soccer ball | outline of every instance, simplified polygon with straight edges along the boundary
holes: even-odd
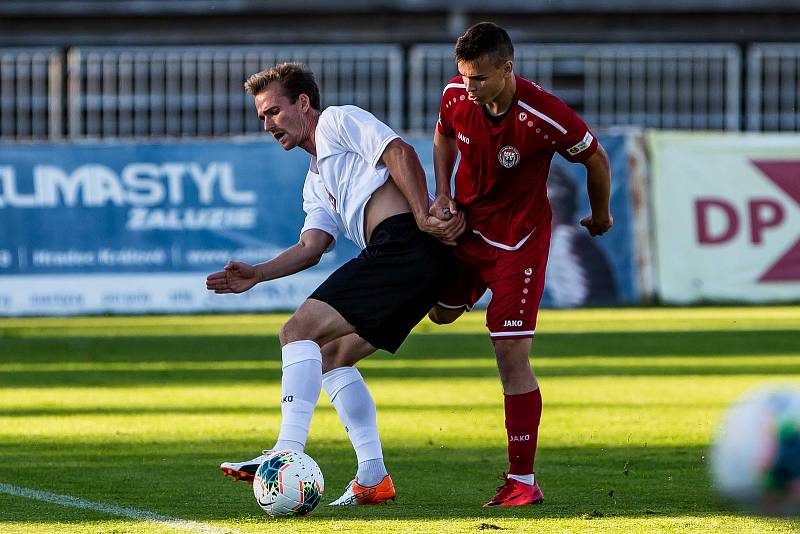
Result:
[[[257,503],[269,515],[275,517],[302,516],[312,511],[319,504],[324,488],[324,480],[320,469],[316,462],[305,453],[288,450],[274,452],[261,463],[254,477],[253,490]]]
[[[800,387],[772,386],[758,390],[743,397],[730,407],[715,438],[711,451],[711,468],[716,487],[723,498],[748,511],[764,515],[779,516],[800,515]]]

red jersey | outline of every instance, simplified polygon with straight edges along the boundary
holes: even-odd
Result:
[[[534,83],[516,75],[516,91],[512,105],[507,114],[496,125],[487,117],[482,106],[469,101],[462,77],[456,75],[444,89],[437,128],[441,134],[455,139],[461,155],[455,178],[455,200],[464,211],[472,231],[494,246],[508,250],[519,249],[540,223],[551,217],[546,185],[552,156],[556,151],[573,163],[585,161],[597,150],[597,141],[584,122],[563,102]]]

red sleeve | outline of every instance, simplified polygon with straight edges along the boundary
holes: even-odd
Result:
[[[453,84],[463,86],[463,80],[459,77],[454,77],[444,89],[441,97],[439,115],[437,123],[437,129],[439,133],[448,137],[455,138],[455,131],[452,125],[452,111],[455,107],[451,105],[447,105],[448,100],[452,98],[452,94],[459,88],[453,86]]]
[[[549,95],[547,114],[554,119],[555,136],[556,144],[554,148],[568,161],[578,163],[586,160],[595,153],[598,147],[597,139],[584,122],[571,108],[555,96]]]

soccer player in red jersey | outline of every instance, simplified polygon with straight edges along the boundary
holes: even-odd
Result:
[[[429,315],[437,323],[450,323],[473,305],[489,287],[493,295],[487,311],[487,322],[504,391],[505,421],[508,439],[509,468],[503,485],[485,506],[525,505],[543,502],[543,495],[534,477],[534,462],[542,404],[539,386],[529,360],[539,304],[543,292],[551,229],[551,212],[546,186],[552,156],[557,152],[571,162],[585,165],[591,213],[580,221],[592,236],[602,235],[614,224],[609,210],[610,168],[607,154],[584,123],[566,104],[534,83],[513,73],[513,45],[506,31],[493,23],[483,22],[470,27],[456,42],[455,57],[460,76],[453,78],[444,89],[434,141],[434,161],[437,189],[431,213],[443,219],[462,211],[466,216],[468,229],[459,240],[455,251],[462,265],[456,281]],[[455,176],[454,196],[451,192],[451,178],[458,153],[461,157]]]

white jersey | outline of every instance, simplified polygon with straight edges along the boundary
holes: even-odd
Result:
[[[327,107],[320,115],[315,134],[316,155],[307,174],[303,192],[303,208],[307,215],[301,233],[313,228],[322,230],[336,238],[340,231],[362,249],[367,248],[364,233],[364,210],[372,194],[385,183],[389,176],[388,170],[380,159],[388,144],[399,136],[390,128],[368,112],[356,106],[347,105]]]

